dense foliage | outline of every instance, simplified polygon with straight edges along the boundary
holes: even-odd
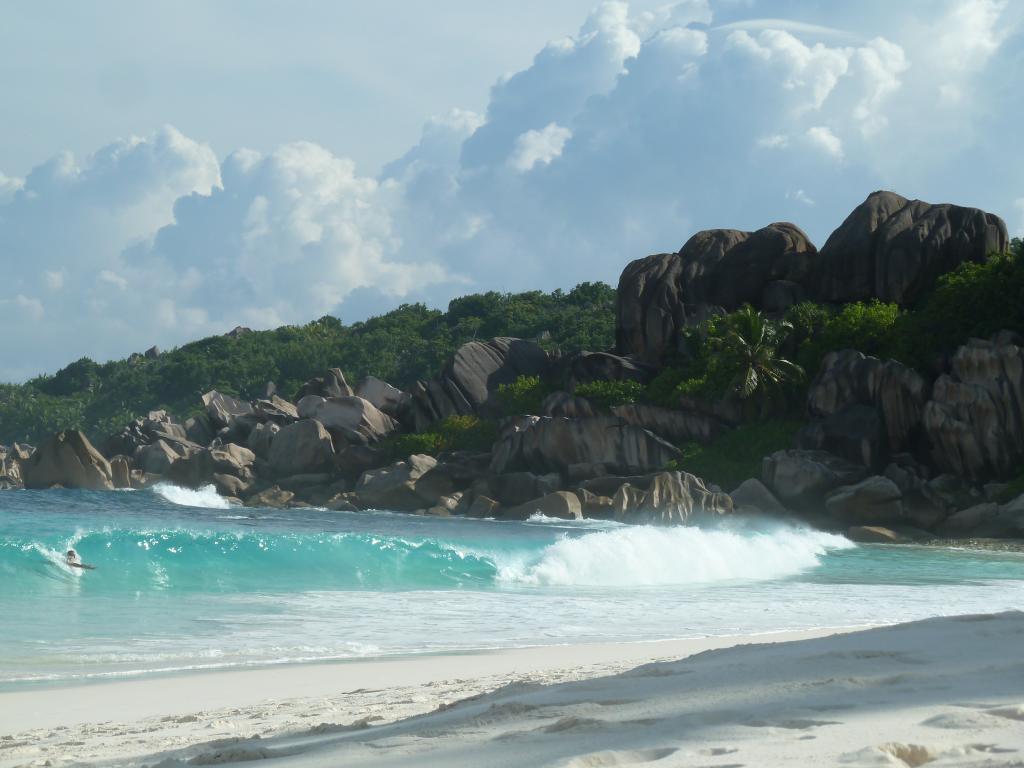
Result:
[[[437,456],[440,452],[462,450],[481,452],[490,451],[497,437],[497,426],[495,422],[468,415],[448,417],[434,425],[428,432],[419,433],[395,434],[385,439],[380,446],[384,454],[397,461],[414,454],[424,454]]]
[[[127,360],[97,363],[84,357],[51,376],[41,376],[22,385],[0,385],[0,442],[35,441],[61,428],[80,428],[94,438],[110,433],[142,413],[161,407],[184,417],[198,407],[200,394],[212,389],[248,398],[261,396],[268,381],[274,381],[284,397],[291,397],[302,383],[330,367],[340,367],[352,382],[371,374],[402,387],[436,374],[455,349],[465,341],[502,335],[534,339],[547,348],[573,352],[582,349],[604,350],[613,346],[615,290],[602,283],[583,283],[569,292],[483,293],[454,299],[445,313],[420,304],[404,305],[389,313],[347,326],[329,315],[303,326],[286,326],[275,330],[205,338],[150,359],[136,354]]]
[[[551,388],[538,376],[531,376],[521,375],[512,383],[499,385],[497,393],[498,400],[505,415],[539,414],[544,398],[551,392]]]
[[[600,408],[607,408],[634,403],[641,399],[645,392],[645,386],[639,382],[630,380],[614,380],[612,381],[596,381],[577,385],[575,389],[576,395],[587,399],[596,406]]]
[[[668,469],[681,470],[691,473],[730,492],[743,481],[751,477],[760,477],[762,458],[776,451],[792,447],[795,434],[802,425],[799,421],[778,419],[752,422],[722,434],[709,444],[690,443],[680,446],[683,456],[678,460],[669,463]]]

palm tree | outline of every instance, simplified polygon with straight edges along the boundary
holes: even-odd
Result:
[[[732,374],[730,390],[742,400],[752,402],[756,395],[760,398],[762,416],[775,397],[783,393],[785,385],[802,381],[805,377],[805,372],[800,366],[780,356],[778,348],[792,330],[792,325],[785,321],[771,321],[748,305],[727,317],[725,334],[714,341],[724,369]]]

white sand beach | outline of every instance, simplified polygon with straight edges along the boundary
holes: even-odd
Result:
[[[543,648],[207,673],[0,693],[0,766],[93,764],[102,765],[269,764],[295,766],[604,766],[609,765],[710,766],[844,765],[857,766],[1024,766],[1024,613],[938,619],[854,632],[798,633],[757,637]]]

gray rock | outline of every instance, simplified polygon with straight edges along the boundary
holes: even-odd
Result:
[[[510,519],[525,520],[538,513],[547,517],[565,519],[582,519],[582,507],[579,499],[574,493],[566,491],[557,491],[515,507],[501,507],[500,516],[504,519]]]
[[[176,483],[187,487],[196,488],[211,483],[216,474],[230,475],[249,483],[253,478],[252,467],[255,460],[255,454],[245,447],[230,443],[222,446],[194,451],[173,462],[166,472],[166,477]]]
[[[882,421],[877,411],[867,406],[852,404],[833,414],[807,425],[798,432],[796,440],[798,448],[810,450],[823,450],[873,469],[881,468],[888,456],[889,451]]]
[[[219,429],[230,425],[237,417],[253,413],[253,409],[250,404],[221,393],[215,390],[211,390],[202,396],[202,401],[206,409],[206,412],[215,428]]]
[[[449,494],[454,490],[449,477],[443,473],[433,471],[437,466],[437,460],[430,456],[418,454],[386,467],[364,472],[356,484],[354,491],[361,507],[397,511],[414,511],[435,506],[440,498]]]
[[[549,494],[559,489],[560,485],[560,476],[556,474],[539,476],[529,472],[514,472],[510,473],[492,475],[488,480],[491,495],[504,506],[516,507],[536,498]]]
[[[900,523],[903,519],[902,493],[892,480],[879,476],[872,476],[856,484],[838,488],[826,497],[825,510],[829,519],[842,526],[875,525],[885,526]]]
[[[930,395],[930,386],[917,372],[895,361],[882,361],[853,350],[840,350],[826,355],[820,371],[809,388],[807,405],[810,416],[820,418],[835,417],[853,406],[869,407],[875,410],[881,422],[885,451],[883,455],[876,450],[869,451],[873,461],[867,465],[878,467],[884,463],[888,454],[907,450],[912,447],[921,432],[925,407]],[[854,456],[843,454],[852,460]]]
[[[115,489],[122,489],[131,488],[131,467],[129,459],[124,456],[115,456],[110,460],[111,474],[111,479]]]
[[[581,488],[576,491],[577,498],[580,500],[582,513],[585,518],[604,519],[614,519],[615,513],[613,499],[609,496],[604,496],[598,495],[586,489]]]
[[[1007,226],[999,217],[977,209],[945,204],[936,205],[904,198],[892,192],[879,191],[869,195],[828,239],[821,251],[814,273],[809,280],[809,293],[819,301],[846,302],[877,298],[883,301],[911,304],[932,287],[937,277],[965,262],[982,262],[990,253],[1006,251],[1008,244]]]
[[[48,488],[57,485],[66,488],[77,488],[95,490],[112,490],[113,486],[110,464],[79,430],[66,430],[57,433],[43,444],[25,461],[20,464],[25,488],[34,489]]]
[[[1007,479],[1015,475],[1024,460],[1024,349],[1014,344],[997,345],[982,340],[971,340],[968,344],[959,348],[952,361],[950,374],[940,376],[934,386],[932,396],[924,411],[924,426],[933,449],[934,460],[944,471],[981,483],[993,480]]]
[[[411,400],[411,396],[386,382],[374,376],[367,376],[357,386],[355,392],[357,396],[371,403],[375,408],[393,418],[398,419]]]
[[[397,425],[391,417],[379,410],[367,400],[356,396],[346,397],[319,398],[314,396],[307,396],[300,401],[302,417],[315,419],[331,432],[340,432],[346,435],[353,432],[363,436],[366,442],[374,443],[382,439],[396,430]]]
[[[560,390],[552,393],[545,398],[540,406],[540,415],[552,417],[580,418],[589,417],[596,415],[596,411],[590,401],[585,398]]]
[[[248,437],[247,444],[248,448],[253,451],[258,458],[265,460],[269,458],[271,445],[274,437],[281,429],[279,425],[273,422],[268,422],[257,425],[250,433]]]
[[[313,419],[303,419],[283,428],[274,436],[270,446],[268,461],[274,474],[281,477],[298,474],[316,472],[332,468],[334,464],[335,454],[330,435],[321,423]]]
[[[864,467],[855,464],[827,452],[792,449],[777,452],[764,459],[762,465],[762,481],[785,506],[805,510],[819,509],[828,493],[841,486],[854,484],[864,479],[867,473]]]
[[[499,337],[488,341],[475,341],[462,345],[448,362],[437,379],[427,382],[418,382],[412,389],[412,418],[417,431],[422,431],[434,423],[451,415],[476,415],[493,418],[501,415],[500,404],[496,398],[499,385],[513,383],[520,375],[533,376],[545,373],[549,365],[547,353],[538,345],[533,342],[507,337]]]
[[[289,506],[294,498],[294,493],[282,489],[276,486],[270,488],[255,494],[245,500],[245,506],[250,507],[283,508]]]
[[[575,419],[531,417],[513,425],[500,435],[494,446],[491,471],[497,474],[516,471],[529,471],[536,474],[565,473],[570,466],[582,464],[603,464],[612,472],[620,474],[637,474],[662,469],[669,461],[680,457],[678,449],[668,442],[646,430],[626,423],[616,417],[599,417]]]
[[[296,402],[309,395],[313,395],[325,398],[334,397],[346,397],[353,396],[354,392],[347,382],[340,368],[330,368],[320,377],[316,377],[306,382],[300,389],[296,397]]]
[[[730,494],[735,508],[741,512],[755,511],[775,516],[786,516],[788,511],[762,482],[755,478],[749,478],[744,481]]]
[[[694,441],[704,443],[709,442],[728,429],[723,423],[713,416],[696,411],[669,409],[641,403],[634,403],[612,407],[609,412],[624,423],[642,428],[674,444]]]
[[[616,323],[616,347],[620,355],[632,355],[642,362],[658,364],[666,353],[677,349],[681,330],[706,318],[713,307],[735,309],[746,302],[760,308],[764,302],[766,286],[777,281],[802,283],[818,253],[804,233],[791,223],[775,223],[753,233],[734,230],[709,230],[696,233],[677,254],[659,254],[631,262],[622,273],[619,283]]]
[[[289,424],[299,419],[296,406],[275,394],[271,394],[269,398],[255,401],[254,406],[255,411],[262,416],[262,421],[269,421],[282,426]]]
[[[178,451],[165,440],[160,439],[149,445],[142,446],[136,450],[134,457],[134,466],[147,473],[161,475],[165,475],[169,472],[171,465],[192,451]]]
[[[628,483],[621,485],[613,498],[612,505],[617,521],[633,524],[654,524],[663,525],[686,524],[694,519],[719,517],[733,511],[732,501],[728,494],[711,492],[699,478],[684,472],[662,472],[636,479],[636,484]]]
[[[478,495],[474,499],[466,513],[466,517],[481,518],[491,518],[495,517],[499,514],[501,506],[499,502],[484,495]]]

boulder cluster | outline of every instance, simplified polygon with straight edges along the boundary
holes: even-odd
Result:
[[[26,446],[0,447],[0,487],[145,488],[164,481],[188,487],[214,486],[219,493],[250,506],[315,506],[338,510],[384,509],[424,514],[525,519],[537,513],[562,518],[597,517],[637,523],[678,524],[739,512],[795,516],[871,541],[898,541],[929,536],[1024,536],[1024,497],[1007,501],[1008,481],[1024,464],[1024,342],[1009,331],[962,346],[935,380],[901,364],[842,349],[827,356],[808,389],[805,425],[792,447],[765,457],[761,472],[728,493],[686,472],[678,444],[713,440],[740,420],[727,406],[680,397],[676,409],[643,404],[602,407],[574,393],[577,385],[605,381],[649,382],[667,355],[679,353],[680,331],[708,317],[746,304],[774,313],[804,299],[833,303],[874,298],[908,304],[918,299],[944,271],[1007,248],[1006,226],[997,217],[976,209],[911,201],[889,192],[875,192],[856,208],[819,251],[797,226],[778,222],[753,232],[710,230],[694,234],[677,253],[649,256],[627,265],[618,288],[616,350],[550,356],[537,342],[511,338],[471,341],[458,349],[436,378],[418,382],[406,392],[372,376],[351,387],[335,367],[303,384],[291,403],[268,386],[265,397],[246,401],[215,391],[204,394],[199,412],[183,421],[163,411],[152,411],[95,447],[78,431],[61,432],[35,450]],[[491,450],[412,454],[394,462],[395,435],[428,431],[440,421],[464,415],[493,420],[499,424]],[[506,416],[501,406],[498,388],[523,376],[538,376],[554,387],[535,414]]]

